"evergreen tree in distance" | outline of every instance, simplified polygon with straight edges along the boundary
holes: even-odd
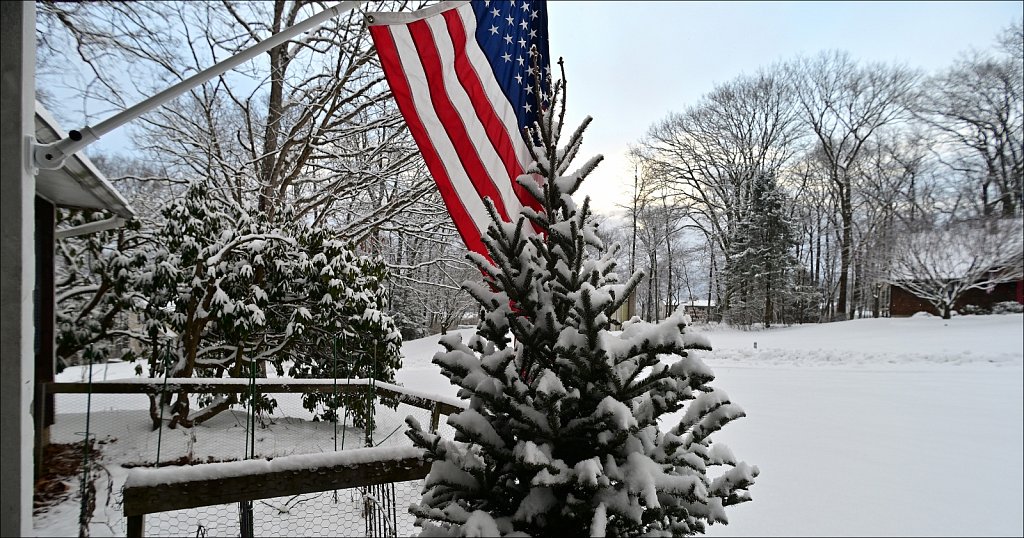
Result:
[[[484,274],[484,282],[464,285],[486,311],[468,343],[455,333],[440,340],[446,349],[432,359],[469,402],[468,409],[448,417],[456,432],[452,441],[427,432],[410,416],[408,436],[433,459],[421,502],[410,507],[425,535],[472,536],[510,535],[591,536],[681,535],[702,533],[708,523],[727,522],[725,507],[747,501],[758,468],[736,460],[726,446],[712,445],[711,434],[744,414],[724,393],[711,387],[712,372],[685,349],[711,349],[703,337],[686,332],[682,312],[655,324],[632,320],[619,335],[609,332],[609,318],[644,276],[640,272],[620,283],[614,273],[617,244],[607,250],[597,236],[587,199],[578,207],[571,196],[602,158],[594,157],[573,173],[566,173],[579,148],[589,116],[560,149],[565,99],[564,73],[549,95],[552,105],[527,134],[538,143],[531,151],[536,164],[519,181],[544,203],[543,214],[526,209],[514,224],[502,222],[491,205],[492,224],[485,239],[493,265],[483,256],[469,254]],[[672,426],[661,432],[659,420]],[[712,476],[714,466],[725,470]]]
[[[759,320],[769,328],[779,312],[793,310],[793,305],[806,301],[811,292],[794,282],[799,266],[793,252],[797,243],[793,224],[786,215],[784,194],[778,186],[774,174],[762,171],[754,178],[750,195],[750,207],[745,217],[739,222],[730,245],[729,265],[725,277],[730,296],[727,318],[731,324],[749,326]]]

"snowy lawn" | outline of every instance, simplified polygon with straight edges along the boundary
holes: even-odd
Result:
[[[738,458],[757,465],[762,472],[751,491],[755,501],[730,509],[730,524],[711,526],[709,536],[765,536],[916,535],[1021,536],[1024,532],[1024,315],[935,318],[875,319],[746,331],[713,326],[695,328],[708,334],[715,351],[696,353],[716,372],[715,384],[746,410],[748,416],[727,426],[712,438],[730,446]],[[425,341],[409,342],[406,365],[398,374],[399,382],[424,391],[455,392],[429,361],[431,346]]]
[[[709,336],[715,350],[698,354],[717,374],[716,384],[746,410],[747,416],[714,435],[714,441],[728,443],[738,458],[759,466],[761,474],[751,491],[755,501],[730,509],[731,524],[710,527],[709,535],[1024,535],[1024,315],[954,317],[952,318],[873,319],[752,331],[715,327],[697,327]],[[116,502],[127,471],[118,464],[153,459],[159,432],[149,432],[146,398],[98,395],[93,399],[93,432],[116,440],[102,446],[115,501],[107,507],[103,483],[96,484],[101,496],[91,530],[94,536],[124,533]],[[276,395],[283,415],[257,437],[257,453],[274,456],[331,451],[334,445],[333,425],[309,422],[295,395]],[[190,432],[163,430],[162,461],[192,453],[196,459],[240,457],[244,447],[244,412],[235,410]],[[439,348],[436,336],[404,344],[404,366],[396,375],[399,383],[421,391],[454,396],[455,390],[429,360]],[[35,519],[41,535],[76,535],[77,504],[72,500]],[[71,442],[82,426],[70,410],[84,411],[84,401],[77,395],[59,396],[55,442]],[[404,405],[384,415],[376,440],[388,446],[409,443],[399,430],[403,414],[424,412]],[[112,365],[106,378],[131,377],[130,365]],[[362,446],[359,432],[347,432],[345,448]],[[80,369],[69,369],[60,378],[69,382],[82,376]]]
[[[963,316],[946,321],[937,318],[871,319],[757,332],[709,332],[716,351],[703,355],[718,377],[716,381],[749,415],[718,433],[716,439],[728,443],[739,457],[760,466],[761,475],[753,489],[754,501],[731,511],[731,525],[712,528],[711,536],[766,535],[1022,535],[1024,531],[1024,380],[1024,316]]]

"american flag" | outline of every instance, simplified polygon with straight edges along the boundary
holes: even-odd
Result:
[[[533,75],[540,75],[541,87],[546,89],[550,78],[546,7],[542,0],[473,0],[441,3],[412,13],[368,13],[369,30],[378,52],[386,79],[461,237],[470,250],[488,256],[481,238],[491,222],[482,199],[491,198],[501,218],[511,223],[525,205],[540,211],[541,205],[516,180],[532,162],[522,128],[536,121],[538,104]],[[537,53],[540,73],[534,73],[531,49]]]

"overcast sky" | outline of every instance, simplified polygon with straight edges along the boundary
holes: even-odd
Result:
[[[636,142],[653,122],[695,103],[715,86],[763,66],[828,49],[846,50],[856,60],[898,62],[931,72],[947,67],[964,50],[990,48],[1000,30],[1022,17],[1024,2],[698,2],[552,1],[548,3],[551,55],[564,57],[569,88],[568,128],[574,128],[587,114],[595,118],[585,137],[580,161],[600,152],[606,159],[580,189],[591,196],[596,209],[608,212],[621,200],[633,173],[624,156],[627,145]]]

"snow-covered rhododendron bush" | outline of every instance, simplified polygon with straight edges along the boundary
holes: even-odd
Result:
[[[385,311],[387,268],[380,257],[362,256],[328,229],[308,224],[285,210],[272,217],[205,179],[192,182],[180,197],[166,203],[156,220],[90,238],[63,240],[60,252],[71,253],[64,261],[68,275],[58,293],[58,347],[64,360],[103,361],[114,347],[126,350],[119,359],[141,361],[136,373],[148,372],[151,377],[265,377],[267,368],[274,367],[278,374],[299,378],[357,377],[392,381],[400,362],[401,335]],[[258,411],[272,411],[277,401],[265,395],[231,394],[201,396],[196,410],[185,392],[152,396],[150,411],[154,429],[167,419],[170,427],[199,425],[237,404],[254,405]],[[372,426],[373,402],[364,395],[305,394],[303,404],[318,419],[334,420],[339,406],[346,406],[358,427]],[[75,267],[78,260],[91,260],[87,267]]]
[[[712,442],[712,434],[745,413],[715,386],[712,371],[686,349],[710,349],[708,340],[687,330],[687,318],[680,313],[653,324],[636,320],[626,323],[621,333],[611,333],[610,318],[644,276],[638,272],[619,282],[614,261],[618,245],[607,248],[597,234],[587,199],[579,207],[571,197],[602,158],[598,155],[570,173],[589,118],[562,144],[565,92],[564,75],[549,95],[552,104],[529,131],[535,165],[517,180],[542,203],[543,212],[525,209],[515,223],[502,222],[491,204],[492,221],[485,240],[489,256],[470,255],[484,275],[483,282],[464,285],[485,312],[468,342],[457,333],[441,338],[445,350],[432,359],[469,402],[469,408],[448,418],[456,433],[451,440],[429,433],[411,417],[409,436],[433,458],[421,502],[411,508],[425,535],[476,536],[518,535],[577,536],[685,535],[703,533],[709,523],[727,523],[726,507],[751,500],[748,490],[759,472],[757,467],[737,460],[729,448]],[[684,411],[675,425],[659,430],[659,416]],[[670,366],[659,359],[679,356]]]

